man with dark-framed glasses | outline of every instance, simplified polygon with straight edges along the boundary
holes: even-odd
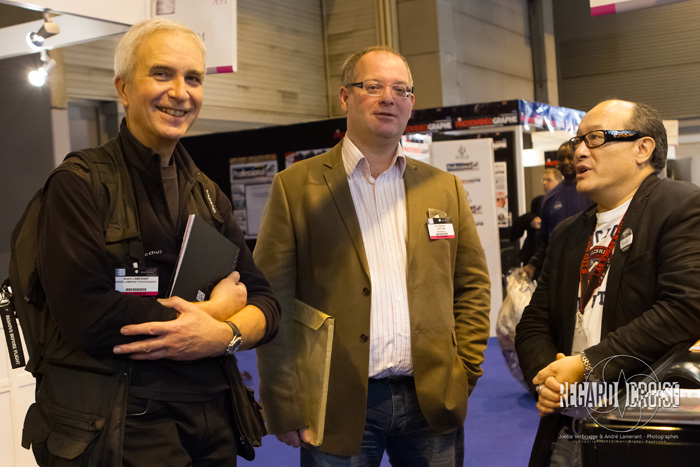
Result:
[[[283,310],[278,337],[270,348],[258,353],[261,395],[269,431],[291,446],[301,447],[302,466],[378,466],[386,450],[393,465],[463,466],[465,420],[468,396],[482,372],[480,367],[489,332],[490,292],[485,258],[461,181],[452,175],[406,157],[400,143],[414,103],[412,76],[404,57],[386,47],[370,47],[348,57],[341,71],[340,103],[347,116],[347,133],[341,142],[329,152],[295,164],[276,175],[264,214],[254,256],[281,301]],[[334,322],[332,348],[321,346],[322,323]],[[321,370],[329,359],[326,390],[323,377],[307,370],[311,367]],[[308,364],[320,350],[322,354],[319,365]],[[310,396],[315,386],[322,395]]]
[[[384,83],[374,80],[366,80],[368,81],[347,84],[346,87],[353,86],[362,89],[367,95],[375,97],[384,94],[386,86]],[[403,98],[411,98],[414,87],[404,83],[396,83],[391,86],[392,95],[396,98],[400,99]]]
[[[516,350],[526,381],[531,381],[541,419],[529,465],[580,465],[581,456],[580,443],[574,436],[577,422],[559,407],[560,384],[595,380],[616,381],[622,371],[629,376],[641,368],[631,366],[635,359],[613,359],[605,366],[597,364],[611,356],[630,355],[650,365],[677,343],[695,338],[700,330],[700,275],[695,273],[700,266],[700,189],[693,184],[659,178],[665,167],[667,147],[666,133],[660,115],[648,105],[617,100],[601,102],[587,113],[570,145],[575,158],[577,189],[596,203],[581,214],[563,221],[553,232],[538,286],[516,330]]]

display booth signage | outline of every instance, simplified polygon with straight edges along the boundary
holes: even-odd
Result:
[[[452,106],[419,110],[414,110],[405,130],[405,134],[428,132],[443,132],[459,130],[500,128],[514,126],[523,126],[525,130],[538,129],[551,131],[560,130],[566,131],[574,135],[585,112],[563,107],[554,106],[538,102],[522,100],[509,100],[505,101]],[[342,139],[345,134],[345,117],[326,121],[337,122],[335,126],[329,129],[332,133],[332,137],[335,141]]]
[[[607,0],[590,0],[591,16],[600,16],[624,12],[638,9],[651,7],[680,2],[685,0],[619,0],[615,1]]]
[[[557,130],[563,130],[574,134],[582,118],[585,113],[577,110],[524,100],[511,100],[505,101],[454,106],[415,111],[408,123],[405,133],[424,132],[433,132],[481,128],[495,128],[519,125],[552,131]]]

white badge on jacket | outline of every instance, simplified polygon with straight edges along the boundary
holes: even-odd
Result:
[[[430,240],[440,239],[455,238],[454,228],[451,219],[444,212],[434,209],[428,209],[428,215],[427,224]]]
[[[115,290],[127,294],[135,295],[154,296],[158,295],[158,268],[154,267],[146,268],[119,268],[115,269]]]

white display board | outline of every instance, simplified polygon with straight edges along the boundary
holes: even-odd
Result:
[[[174,20],[187,25],[200,35],[204,41],[207,49],[206,60],[207,73],[231,73],[237,71],[237,33],[236,10],[237,0],[153,0],[153,15]]]
[[[276,154],[262,155],[230,159],[230,172],[231,194],[234,210],[234,215],[239,226],[245,237],[249,239],[256,238],[259,228],[264,208],[273,179],[278,170]]]
[[[491,303],[490,322],[491,328],[490,335],[495,336],[495,327],[498,314],[502,304],[502,281],[499,231],[498,227],[494,175],[493,139],[472,139],[463,140],[432,142],[432,165],[455,175],[461,180],[465,188],[475,221],[477,231],[484,249],[487,261],[491,283]]]
[[[35,394],[35,381],[32,375],[23,368],[12,369],[10,363],[4,332],[0,322],[0,337],[3,341],[0,345],[0,414],[2,414],[2,421],[0,425],[0,451],[2,455],[0,464],[4,467],[36,467],[32,451],[24,449],[21,444],[24,419],[30,405],[34,402]],[[25,357],[28,357],[26,342],[22,340]]]

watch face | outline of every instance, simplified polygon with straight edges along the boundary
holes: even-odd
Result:
[[[242,337],[239,335],[234,335],[234,337],[230,343],[229,344],[224,354],[229,356],[234,354],[239,348],[242,343]]]
[[[241,345],[243,340],[240,331],[235,324],[230,321],[225,321],[231,328],[233,332],[233,338],[226,348],[224,355],[230,356],[235,354],[234,353],[238,350]]]

